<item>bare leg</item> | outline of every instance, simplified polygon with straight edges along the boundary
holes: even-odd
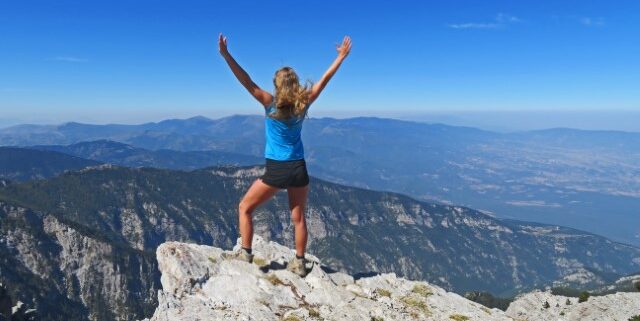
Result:
[[[288,191],[289,205],[291,212],[295,233],[296,255],[300,256],[304,256],[307,242],[307,229],[305,217],[305,207],[306,207],[309,185],[302,187],[290,187],[286,190]]]
[[[242,239],[242,247],[251,248],[252,244],[253,231],[252,214],[255,209],[275,195],[279,190],[278,188],[270,186],[262,182],[261,178],[257,178],[254,182],[244,196],[239,205],[239,226]]]

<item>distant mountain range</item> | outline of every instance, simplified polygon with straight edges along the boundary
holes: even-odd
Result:
[[[9,147],[0,147],[0,178],[18,181],[47,178],[59,175],[66,170],[76,170],[100,164],[100,162],[68,155],[69,154],[50,151],[44,151],[29,149]]]
[[[260,164],[264,162],[264,158],[243,154],[215,151],[186,151],[186,152],[162,149],[158,150],[148,150],[117,142],[104,140],[78,143],[66,146],[60,145],[45,145],[28,147],[32,149],[59,152],[91,160],[130,167],[150,167],[171,169],[192,170],[211,166],[230,165],[239,166]]]
[[[424,200],[468,206],[501,217],[568,226],[600,234],[621,242],[640,245],[640,201],[640,133],[555,129],[504,134],[470,128],[375,118],[352,118],[348,119],[310,118],[306,122],[303,134],[307,161],[311,174],[333,182],[372,189],[399,192]],[[178,169],[195,168],[212,160],[230,161],[247,166],[253,159],[242,159],[240,155],[252,156],[257,161],[262,160],[264,145],[264,129],[262,116],[233,116],[214,120],[201,117],[135,125],[93,125],[70,123],[57,126],[21,125],[0,130],[0,144],[26,146],[48,144],[64,145],[103,139],[129,144],[131,149],[147,149],[130,156],[116,151],[107,142],[81,143],[80,151],[75,147],[42,147],[100,161],[131,166],[149,166]],[[192,151],[214,151],[217,155],[192,155]]]
[[[173,240],[231,248],[237,238],[237,203],[246,189],[262,171],[262,167],[216,167],[188,172],[147,168],[129,168],[101,165],[96,167],[65,173],[49,179],[0,184],[0,282],[6,285],[12,296],[35,307],[51,320],[64,320],[88,314],[100,319],[139,319],[150,314],[156,306],[159,275],[153,253],[158,245]],[[313,178],[307,213],[310,236],[309,250],[335,269],[362,275],[372,272],[393,272],[412,279],[422,279],[462,293],[471,290],[481,290],[504,296],[551,284],[567,276],[588,271],[596,277],[622,276],[640,271],[640,249],[588,233],[568,228],[509,220],[500,220],[468,208],[422,202],[400,194],[374,191],[340,185]],[[293,246],[293,233],[286,195],[281,193],[254,213],[256,233],[268,239]]]

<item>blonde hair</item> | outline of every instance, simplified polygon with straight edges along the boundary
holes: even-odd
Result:
[[[301,85],[298,77],[293,68],[286,66],[276,71],[273,81],[275,88],[275,102],[276,112],[273,117],[279,119],[288,119],[293,116],[298,117],[302,117],[306,116],[307,108],[309,101],[310,89],[312,85],[311,81],[307,80],[307,84],[304,86]]]

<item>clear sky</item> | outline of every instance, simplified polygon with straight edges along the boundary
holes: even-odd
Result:
[[[15,122],[54,123],[71,120],[100,123],[109,122],[130,123],[199,115],[217,118],[224,115],[261,113],[260,106],[235,79],[217,51],[217,36],[220,31],[227,35],[230,52],[260,86],[271,92],[273,71],[284,65],[292,66],[303,79],[317,80],[336,56],[335,45],[345,34],[352,37],[353,51],[312,109],[311,116],[377,115],[478,111],[560,110],[569,111],[617,110],[640,111],[640,1],[561,0],[527,1],[252,1],[54,1],[2,0],[0,4],[0,125]]]

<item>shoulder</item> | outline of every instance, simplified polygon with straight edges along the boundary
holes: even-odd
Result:
[[[262,106],[266,109],[275,108],[275,98],[274,98],[267,104],[266,104]]]
[[[269,98],[263,102],[263,107],[266,109],[275,104],[275,96],[269,94]]]

